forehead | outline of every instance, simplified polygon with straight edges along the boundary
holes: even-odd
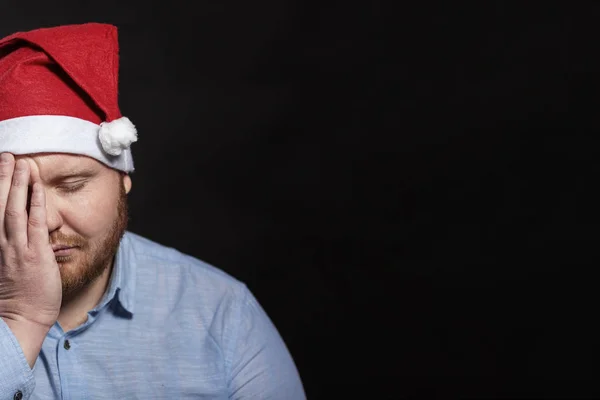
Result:
[[[41,176],[50,176],[59,175],[84,171],[94,171],[99,172],[104,167],[103,164],[96,160],[86,156],[81,155],[58,153],[38,153],[34,154],[28,154],[15,156],[16,159],[23,158],[28,158],[34,161],[38,168]]]

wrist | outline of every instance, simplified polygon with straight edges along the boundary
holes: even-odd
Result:
[[[12,332],[17,340],[30,367],[32,369],[38,356],[45,338],[50,328],[38,323],[26,320],[22,320],[4,316],[0,316]]]

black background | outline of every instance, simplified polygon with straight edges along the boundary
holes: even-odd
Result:
[[[397,2],[250,1],[166,2],[1,1],[0,36],[44,26],[94,21],[117,24],[121,42],[120,103],[122,112],[137,125],[140,140],[132,146],[136,170],[132,176],[130,230],[203,259],[247,283],[276,324],[296,361],[309,398],[496,397],[573,397],[598,395],[597,261],[598,223],[598,152],[596,68],[598,9],[576,2],[504,2],[410,6]]]

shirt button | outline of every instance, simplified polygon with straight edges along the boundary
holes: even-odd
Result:
[[[71,346],[70,347],[70,343],[69,340],[65,340],[64,344],[64,348],[67,350],[69,350]]]
[[[16,400],[22,400],[23,396],[22,392],[21,391],[17,391],[14,395],[13,399]]]

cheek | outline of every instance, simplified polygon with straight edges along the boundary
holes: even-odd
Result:
[[[112,199],[111,196],[91,196],[83,194],[79,196],[74,196],[69,202],[64,215],[65,223],[71,226],[82,235],[89,237],[100,236],[106,232],[112,226],[117,214],[116,199]]]

